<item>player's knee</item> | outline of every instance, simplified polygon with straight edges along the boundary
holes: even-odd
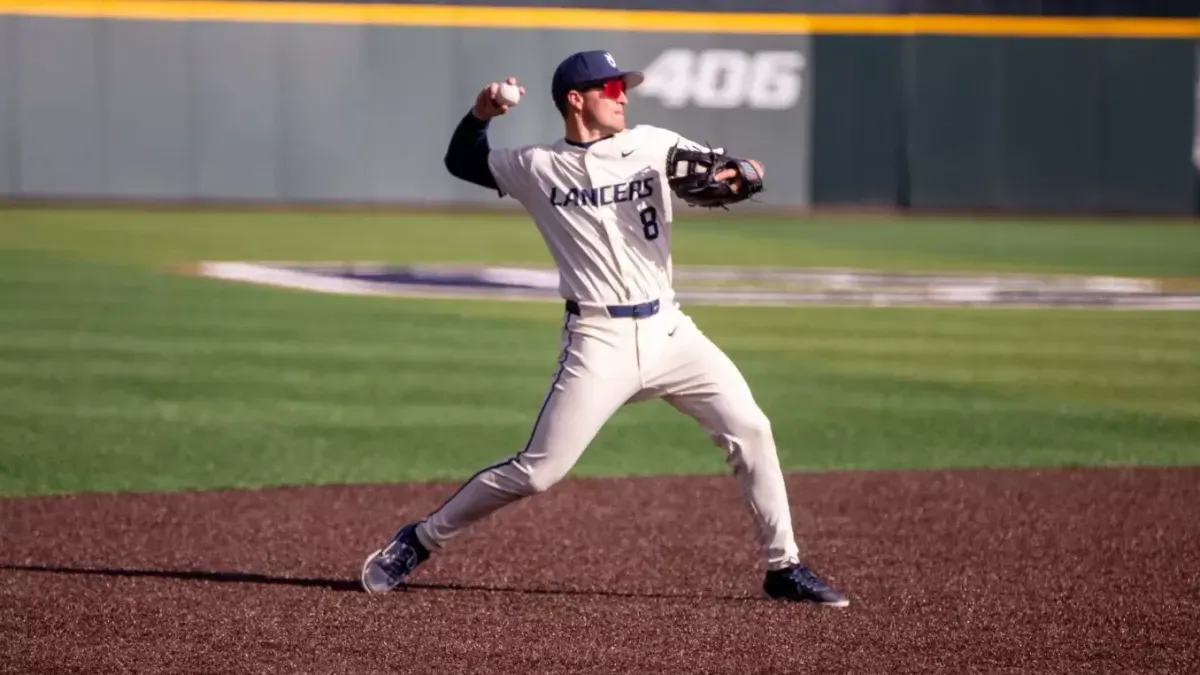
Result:
[[[749,416],[741,422],[740,434],[744,439],[744,444],[748,447],[766,449],[773,447],[773,430],[769,419],[760,410]]]
[[[740,417],[731,425],[726,434],[721,435],[720,442],[725,445],[737,450],[749,460],[759,453],[769,453],[774,451],[773,429],[770,420],[760,410]]]
[[[527,490],[528,494],[539,494],[547,491],[555,485],[558,481],[557,477],[538,473],[530,476],[527,486]]]
[[[527,467],[526,495],[543,493],[549,490],[565,476],[566,470],[548,463],[544,463]]]

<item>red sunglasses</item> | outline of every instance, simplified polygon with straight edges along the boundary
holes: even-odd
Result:
[[[603,95],[612,99],[618,99],[625,91],[625,83],[623,78],[616,78],[605,82],[602,89]]]
[[[587,88],[590,89],[599,89],[604,97],[616,100],[625,92],[625,83],[623,78],[614,78]]]

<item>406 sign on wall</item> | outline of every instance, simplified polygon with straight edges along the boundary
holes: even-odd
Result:
[[[795,51],[765,51],[749,52],[731,49],[696,50],[684,48],[675,48],[661,52],[644,70],[645,82],[633,91],[641,95],[658,99],[665,108],[680,108],[691,105],[703,108],[729,109],[745,107],[755,109],[788,109],[799,102],[802,89],[802,72],[806,63],[802,53]]]

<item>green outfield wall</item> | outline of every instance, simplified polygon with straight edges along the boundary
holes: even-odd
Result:
[[[461,4],[132,1],[42,3],[0,0],[0,197],[311,203],[513,204],[449,176],[440,163],[450,134],[483,83],[515,74],[528,88],[527,101],[493,126],[495,145],[553,141],[562,127],[547,94],[554,64],[575,49],[608,48],[623,67],[644,68],[648,81],[631,96],[631,120],[658,125],[765,162],[770,187],[754,209],[865,205],[915,209],[1194,213],[1198,205],[1197,60],[1200,19],[1180,17],[1180,4],[1163,2],[1141,16],[1081,16],[1065,10],[1082,5],[1038,0],[947,2],[958,14],[929,15],[927,2],[785,3],[704,4],[683,12],[669,4],[580,2],[566,8],[495,1]]]
[[[896,204],[924,209],[1005,209],[1039,211],[1147,211],[1185,213],[1194,209],[1196,167],[1192,158],[1196,127],[1197,47],[1190,41],[1117,38],[1033,38],[945,36],[822,36],[814,39],[813,201],[822,204]]]

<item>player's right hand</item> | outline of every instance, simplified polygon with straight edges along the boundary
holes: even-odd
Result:
[[[478,94],[472,111],[475,116],[483,121],[506,113],[510,106],[499,102],[495,99],[500,83],[492,82],[485,86]],[[519,86],[514,76],[506,79],[509,84],[516,85],[522,96],[525,94],[525,87]]]

